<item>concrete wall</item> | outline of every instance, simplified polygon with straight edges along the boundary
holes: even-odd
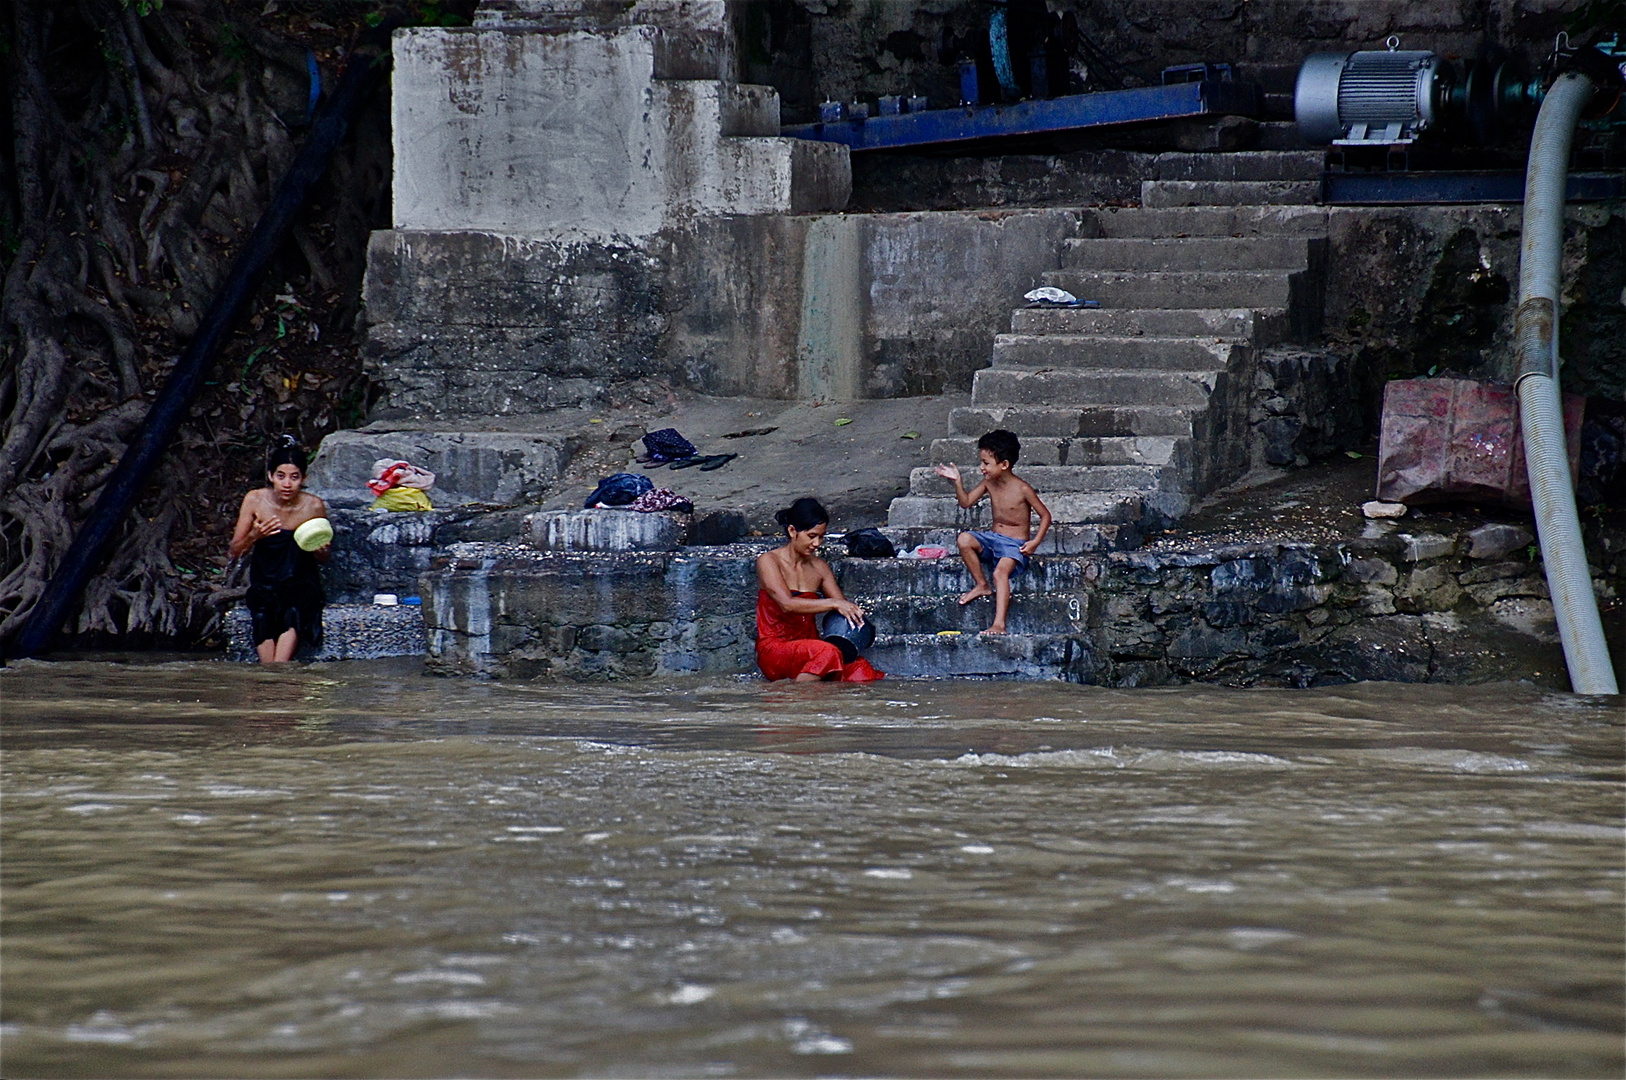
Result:
[[[591,400],[617,381],[657,377],[713,394],[833,400],[930,394],[967,388],[1026,291],[1059,264],[1061,243],[1076,234],[1087,210],[1033,209],[858,215],[725,216],[696,219],[635,245],[557,241],[474,232],[382,232],[374,235],[366,287],[369,367],[386,394],[378,416],[509,415]],[[1324,327],[1333,352],[1356,361],[1370,398],[1385,378],[1425,374],[1430,367],[1482,378],[1509,378],[1521,211],[1514,205],[1330,209]],[[1567,306],[1561,337],[1567,387],[1586,394],[1621,397],[1626,311],[1619,302],[1626,275],[1619,248],[1626,212],[1620,204],[1581,204],[1568,209],[1564,284]]]
[[[661,78],[666,32],[650,25],[601,33],[442,29],[401,30],[395,35],[392,107],[394,136],[394,223],[398,229],[484,231],[570,241],[635,242],[688,215],[841,208],[851,190],[846,148],[780,138],[778,97],[769,89],[713,80]]]
[[[1518,205],[1456,206],[1330,209],[1324,329],[1331,347],[1356,359],[1380,383],[1387,378],[1426,375],[1432,369],[1510,382],[1514,373],[1512,334],[1517,299],[1522,213]],[[1626,263],[1620,255],[1626,233],[1626,205],[1615,203],[1572,204],[1566,209],[1560,346],[1566,390],[1620,400],[1626,394]]]
[[[1414,682],[1480,683],[1523,679],[1560,689],[1568,684],[1541,564],[1526,555],[1532,532],[1518,525],[1486,524],[1458,534],[1379,526],[1364,538],[1322,543],[1249,543],[1041,558],[1014,586],[1012,644],[1030,651],[1024,658],[1001,654],[1007,643],[980,641],[970,627],[986,617],[953,602],[966,579],[955,561],[831,558],[846,594],[863,599],[884,636],[874,655],[896,675],[1002,674],[1033,678],[1065,678],[1108,686],[1166,685],[1192,681],[1298,687],[1374,679]],[[442,560],[421,579],[432,672],[578,680],[754,670],[754,555],[761,549],[570,555],[468,546],[469,556]],[[1594,530],[1595,588],[1604,604],[1618,598],[1626,568],[1619,530]],[[1617,657],[1625,645],[1616,619],[1607,625]],[[959,639],[936,636],[945,627],[962,630]]]
[[[968,386],[973,371],[988,364],[994,338],[1044,271],[1058,267],[1062,242],[1076,233],[1077,213],[1068,209],[884,215],[730,216],[698,219],[634,246],[523,238],[488,233],[395,231],[374,234],[366,287],[369,370],[386,392],[378,417],[520,414],[590,400],[618,381],[658,377],[713,394],[835,400],[937,393]]]

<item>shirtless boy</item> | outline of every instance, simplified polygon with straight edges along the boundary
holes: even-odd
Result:
[[[962,605],[991,594],[995,596],[995,617],[986,634],[1005,634],[1010,595],[1010,578],[1026,570],[1029,559],[1051,527],[1052,515],[1033,488],[1011,471],[1021,452],[1018,439],[1012,432],[997,429],[982,436],[977,443],[983,481],[967,493],[956,464],[940,464],[935,467],[937,474],[953,481],[959,507],[971,508],[986,494],[991,501],[993,530],[961,532],[956,542],[975,585],[958,599]],[[1038,532],[1030,538],[1032,513],[1039,515]],[[983,570],[984,561],[992,567],[993,588]]]

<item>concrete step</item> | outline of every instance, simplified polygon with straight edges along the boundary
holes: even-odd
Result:
[[[1102,308],[1097,309],[1021,308],[1012,312],[1011,327],[1012,333],[1038,335],[1051,334],[1076,335],[1097,334],[1116,337],[1150,336],[1155,337],[1195,337],[1235,341],[1250,341],[1256,345],[1273,344],[1284,339],[1289,327],[1286,310],[1279,308]]]
[[[1203,410],[1194,408],[1162,405],[1120,406],[1044,406],[984,405],[955,408],[950,415],[952,434],[978,437],[996,427],[1009,430],[1021,437],[1046,436],[1067,438],[1086,437],[1132,437],[1156,435],[1192,437],[1195,419]]]
[[[1022,439],[1019,467],[1073,465],[1167,465],[1182,463],[1190,454],[1190,440],[1172,436],[1132,436],[1128,437],[1085,438],[1030,437]],[[952,462],[964,469],[976,469],[980,461],[974,437],[950,437],[933,440],[931,451],[934,462]]]
[[[1233,343],[1189,337],[1123,337],[1049,334],[1043,335],[1002,334],[996,337],[993,358],[994,367],[1095,367],[1144,370],[1187,371],[1212,370],[1227,367],[1243,346]]]
[[[1157,181],[1319,181],[1325,167],[1325,151],[1316,149],[1234,151],[1222,153],[1163,153],[1154,158],[1150,179]]]
[[[1309,265],[1311,244],[1325,243],[1319,238],[1295,236],[1255,236],[1245,237],[1127,238],[1093,238],[1067,240],[1064,246],[1064,267],[1077,269],[1151,271],[1304,269]]]
[[[1056,556],[1088,555],[1137,548],[1143,539],[1138,523],[1062,522],[1053,520],[1051,529],[1042,542],[1036,554],[1048,560]],[[922,545],[942,547],[952,554],[955,550],[959,529],[939,526],[923,526],[901,527],[889,524],[881,529],[900,553],[913,550]]]
[[[1305,140],[1296,122],[1289,120],[1257,122],[1255,129],[1256,149],[1264,150],[1311,151],[1324,159],[1326,149],[1315,145]],[[1287,113],[1291,111],[1293,93],[1299,62],[1283,66],[1291,69],[1294,75],[1288,78],[1282,90],[1274,92],[1267,90],[1267,106],[1271,97],[1279,95]]]
[[[944,598],[955,599],[970,586],[967,571],[955,548],[955,534],[945,534],[949,555],[936,559],[880,559],[842,558],[832,564],[843,591],[851,596],[861,596],[866,610],[879,610],[870,601],[933,601]],[[1051,552],[1047,537],[1026,572],[1012,580],[1012,596],[1033,599],[1090,591],[1101,570],[1098,560]]]
[[[1065,403],[1107,406],[1142,405],[1204,407],[1207,403],[1219,374],[1218,370],[1181,372],[1145,371],[1126,369],[1048,369],[986,368],[975,373],[972,394],[972,405],[1055,405]]]
[[[421,605],[330,604],[324,607],[322,614],[323,642],[319,648],[302,642],[295,659],[308,662],[350,660],[423,655],[427,652],[427,641]],[[250,661],[256,658],[251,616],[246,608],[239,606],[229,611],[226,617],[227,659],[235,661]]]
[[[993,599],[981,599],[962,606],[957,597],[972,586],[972,581],[958,555],[952,557],[951,591],[935,597],[888,597],[853,591],[849,595],[862,598],[861,603],[876,627],[877,635],[938,634],[946,629],[974,635],[987,628],[993,617]],[[1014,634],[1045,634],[1085,632],[1083,617],[1087,610],[1089,593],[1068,595],[1058,594],[1016,593],[1014,589],[1007,617],[1007,629]],[[1025,574],[1014,579],[1018,583]]]
[[[888,525],[899,528],[987,529],[992,525],[987,500],[963,511],[952,497],[905,495],[892,500],[888,513]],[[1056,522],[1132,523],[1140,520],[1143,508],[1142,498],[1135,493],[1058,493],[1048,497],[1040,493]]]
[[[1299,206],[1248,206],[1190,206],[1176,207],[1098,208],[1081,226],[1083,236],[1093,229],[1103,237],[1158,237],[1292,235],[1325,236],[1329,216],[1323,207]]]
[[[1321,193],[1320,179],[1312,180],[1146,180],[1141,184],[1141,204],[1146,208],[1207,206],[1314,205],[1319,201]]]
[[[686,543],[692,515],[688,513],[635,511],[624,508],[538,511],[528,516],[528,540],[539,550],[563,551],[673,551]]]
[[[998,636],[963,633],[955,636],[923,635],[881,635],[865,655],[891,678],[920,678],[1045,679],[1081,681],[1090,673],[1090,650],[1082,635],[1036,635],[1010,634]]]
[[[1044,272],[1044,283],[1061,288],[1080,298],[1097,300],[1103,307],[1236,308],[1249,306],[1287,308],[1291,301],[1289,273],[1284,271],[1180,271],[1144,273],[1120,271],[1060,270]]]
[[[1158,487],[1167,476],[1178,483],[1178,470],[1167,470],[1160,466],[1122,465],[1029,466],[1024,463],[1019,474],[1048,500],[1050,492],[1103,492],[1149,490]],[[954,494],[952,482],[938,475],[930,468],[911,469],[909,493],[913,495],[946,496]],[[963,483],[972,486],[981,481],[980,474],[963,474]]]

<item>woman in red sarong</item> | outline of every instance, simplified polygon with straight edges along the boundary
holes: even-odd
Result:
[[[837,646],[820,639],[815,616],[836,610],[856,626],[864,621],[863,611],[843,595],[827,562],[816,555],[828,529],[828,513],[814,498],[802,498],[775,516],[787,535],[787,543],[758,557],[756,564],[759,581],[756,656],[766,679],[820,680],[866,682],[885,677],[862,657],[846,664]]]

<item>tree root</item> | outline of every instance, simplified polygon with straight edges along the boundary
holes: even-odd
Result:
[[[15,157],[0,168],[0,248],[7,260],[0,289],[0,645],[16,634],[205,308],[231,257],[261,213],[295,149],[278,113],[307,96],[306,49],[332,62],[375,3],[333,3],[316,19],[300,10],[274,14],[257,0],[175,0],[152,6],[120,0],[77,0],[63,4],[18,3],[0,13],[12,46],[0,82],[12,113]],[[308,445],[344,420],[345,402],[364,398],[358,351],[346,330],[357,305],[367,233],[387,204],[388,142],[375,136],[347,144],[313,209],[275,267],[167,458],[162,475],[127,523],[115,553],[87,588],[80,611],[64,630],[82,642],[195,644],[215,635],[224,611],[243,594],[242,567],[229,567],[223,553],[241,493],[259,480],[259,463],[272,435],[290,431]]]

